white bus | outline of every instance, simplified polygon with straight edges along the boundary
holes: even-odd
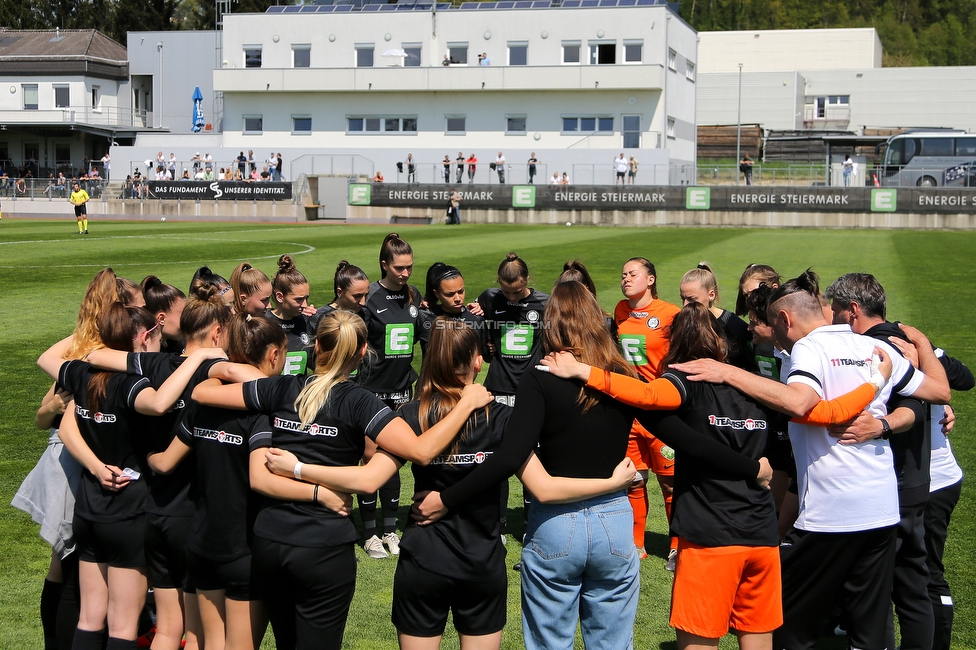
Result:
[[[878,182],[884,186],[973,186],[976,181],[976,135],[959,131],[925,131],[917,130],[894,135],[885,144],[878,146],[879,160],[876,170]]]

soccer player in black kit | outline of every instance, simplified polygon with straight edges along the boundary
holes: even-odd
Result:
[[[499,287],[487,289],[479,296],[478,301],[483,311],[487,330],[490,367],[484,383],[498,401],[514,407],[518,383],[523,373],[537,363],[542,355],[541,321],[549,296],[528,286],[530,278],[527,264],[514,252],[510,252],[498,267],[497,276]],[[500,498],[500,511],[502,534],[506,533],[509,484],[505,481],[501,483]],[[531,495],[523,491],[523,515],[526,520]]]
[[[294,467],[294,478],[303,479],[302,465],[358,466],[368,438],[398,457],[425,464],[431,462],[447,445],[472,412],[491,402],[489,393],[475,384],[447,417],[419,438],[393,410],[371,393],[349,381],[349,373],[358,366],[367,352],[367,330],[362,320],[354,314],[340,310],[324,316],[317,330],[315,376],[282,376],[225,386],[198,386],[192,397],[204,405],[253,410],[271,417],[271,439],[251,440],[251,485],[264,494],[253,529],[254,579],[269,613],[278,649],[339,649],[356,581],[355,528],[342,506],[323,509],[321,499],[330,492],[316,488],[301,497],[261,482],[267,472],[265,447],[272,446],[293,452],[301,463]]]
[[[483,356],[487,356],[487,340],[483,317],[470,311],[465,304],[465,283],[460,271],[455,267],[437,261],[427,270],[425,298],[428,307],[420,311],[421,327],[419,331],[419,338],[423,354],[426,360],[432,332],[438,317],[443,316],[451,320],[464,323],[478,334],[477,345],[479,353]],[[476,308],[478,303],[472,303]]]
[[[76,398],[68,404],[75,416],[62,419],[61,435],[67,449],[87,469],[75,506],[74,532],[80,551],[81,612],[72,647],[82,650],[135,648],[138,621],[147,590],[145,542],[146,530],[146,503],[149,493],[144,460],[151,442],[142,434],[148,423],[142,415],[161,415],[171,408],[202,361],[224,353],[219,350],[202,350],[195,353],[155,391],[147,378],[137,375],[99,371],[84,361],[65,361],[63,356],[71,339],[66,339],[42,354],[37,364]],[[142,308],[126,308],[116,302],[105,311],[99,323],[100,336],[107,347],[118,350],[158,351],[161,337],[152,316]]]
[[[315,314],[309,306],[309,284],[304,275],[297,269],[291,256],[283,254],[278,261],[279,270],[272,280],[272,297],[274,308],[268,309],[265,316],[284,331],[288,340],[288,349],[283,374],[304,374],[314,368],[314,341],[315,335],[308,314]]]
[[[165,474],[177,467],[191,451],[195,451],[197,501],[186,547],[189,582],[197,589],[205,645],[253,650],[260,645],[268,623],[266,611],[251,581],[251,534],[258,503],[258,492],[252,491],[249,478],[251,440],[266,439],[272,434],[267,415],[204,406],[193,403],[184,412],[175,438],[167,450],[149,457],[149,463],[154,471]],[[243,365],[240,370],[253,369],[253,378],[281,375],[287,352],[287,340],[283,331],[268,320],[243,314],[234,316],[224,326],[230,360]],[[293,481],[278,489],[292,491],[299,498],[310,498],[311,486]],[[271,481],[281,478],[261,476]],[[263,489],[258,481],[254,489]]]
[[[374,394],[394,411],[410,400],[417,375],[412,366],[414,346],[419,337],[421,296],[418,289],[408,284],[413,268],[413,251],[409,244],[394,233],[389,233],[382,242],[379,258],[382,278],[371,284],[362,315],[367,327],[369,346],[373,353],[359,369],[356,379],[359,384]],[[378,492],[381,510],[382,524],[381,539],[376,530],[375,514],[377,495],[359,494],[359,503],[364,529],[364,548],[371,558],[380,559],[388,557],[384,544],[392,555],[399,555],[399,538],[396,533],[396,522],[400,493],[400,479],[397,473]],[[367,443],[365,458],[367,462],[375,451],[374,445]]]

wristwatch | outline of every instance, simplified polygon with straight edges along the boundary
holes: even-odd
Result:
[[[892,429],[888,421],[884,418],[880,418],[879,421],[882,427],[882,433],[881,438],[885,440],[889,439],[892,433]]]

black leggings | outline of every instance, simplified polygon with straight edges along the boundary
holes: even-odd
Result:
[[[356,562],[353,544],[322,548],[293,546],[255,536],[252,549],[254,561],[252,578],[259,594],[267,609],[278,650],[339,650],[342,644],[344,629],[355,588],[356,576]]]

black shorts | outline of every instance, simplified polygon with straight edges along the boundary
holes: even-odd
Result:
[[[86,207],[83,203],[82,205],[78,205],[74,206],[75,216],[78,217],[87,215],[87,211]]]
[[[357,560],[353,544],[330,547],[299,547],[255,536],[252,542],[253,566],[253,582],[256,592],[266,606],[278,648],[329,650],[340,650],[346,621],[355,590]]]
[[[234,560],[222,562],[211,560],[188,550],[186,556],[188,578],[187,583],[192,584],[195,590],[204,591],[224,590],[226,599],[238,601],[247,601],[258,600],[256,593],[251,590],[251,570],[252,558],[250,554]]]
[[[133,568],[146,566],[145,547],[145,515],[140,514],[132,518],[110,523],[93,522],[75,514],[73,521],[73,530],[80,561],[103,563],[116,568]]]
[[[488,635],[502,630],[506,622],[507,606],[507,575],[502,571],[494,580],[478,581],[451,578],[429,571],[419,566],[408,553],[402,552],[398,561],[394,581],[392,612],[392,621],[399,633],[419,637],[433,637],[443,635],[449,612],[453,612],[453,623],[459,634],[473,636]]]
[[[616,173],[616,177],[619,179],[623,179],[625,177],[625,173],[627,172],[617,171]]]
[[[146,518],[145,549],[146,563],[149,569],[150,581],[153,588],[168,589],[183,589],[194,594],[192,586],[186,583],[186,544],[193,517],[175,517],[147,513]]]

